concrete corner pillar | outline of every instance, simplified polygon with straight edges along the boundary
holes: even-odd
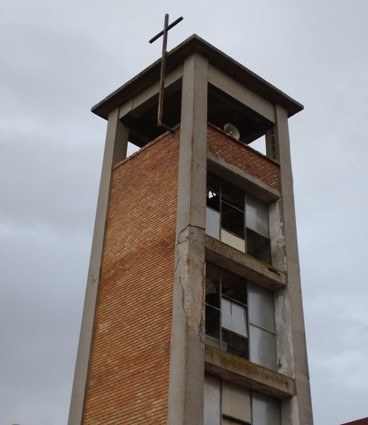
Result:
[[[285,244],[286,264],[288,285],[283,294],[279,294],[288,310],[287,314],[290,318],[290,325],[294,363],[294,373],[297,396],[288,402],[283,402],[283,415],[286,423],[302,425],[313,425],[309,378],[302,299],[299,263],[295,214],[293,190],[293,179],[292,174],[287,111],[277,104],[275,108],[276,116],[276,125],[277,145],[279,153],[280,168],[282,211],[282,225],[284,230]],[[293,418],[290,423],[285,418]]]
[[[198,54],[194,54],[185,60],[183,73],[178,184],[178,200],[176,240],[176,257],[173,294],[173,308],[171,346],[169,393],[168,425],[203,425],[204,349],[204,292],[205,246],[206,174],[207,108],[208,65],[207,60]]]
[[[113,165],[126,157],[128,138],[128,131],[118,118],[119,114],[119,107],[111,112],[108,118],[108,124],[102,169],[92,245],[85,298],[75,372],[69,414],[68,425],[82,425],[84,401],[87,385],[87,380],[91,346],[92,342],[95,312],[102,257],[107,213],[112,169]]]

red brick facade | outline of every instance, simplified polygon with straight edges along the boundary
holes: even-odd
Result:
[[[267,184],[277,189],[280,189],[279,176],[279,165],[275,162],[242,143],[228,136],[210,124],[208,127],[208,150],[213,154],[220,157],[230,164],[231,164],[248,173],[258,178]]]
[[[179,141],[180,132],[167,134],[150,143],[134,155],[118,164],[113,168],[95,322],[83,419],[83,425],[110,425],[120,424],[129,425],[166,424],[167,419],[172,308],[172,290],[174,278],[175,243],[177,204]],[[209,125],[208,138],[208,148],[214,154],[272,186],[279,188],[279,166]]]
[[[167,415],[169,371],[169,356],[172,308],[172,289],[174,277],[174,265],[176,221],[179,131],[174,135],[167,135],[149,144],[136,154],[114,167],[112,178],[103,257],[89,375],[83,421],[84,425],[121,424],[130,425],[165,424]]]

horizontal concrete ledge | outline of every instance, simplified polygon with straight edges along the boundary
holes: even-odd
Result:
[[[265,394],[280,399],[284,399],[295,395],[295,383],[293,379],[289,377],[276,372],[236,356],[218,350],[218,349],[205,345],[205,369],[208,373],[217,377]]]
[[[273,291],[282,288],[286,286],[286,275],[282,272],[268,264],[244,253],[216,239],[206,235],[206,259],[245,278],[250,281],[258,284]]]
[[[267,203],[274,202],[280,198],[280,191],[267,184],[258,178],[240,169],[221,158],[208,151],[207,153],[208,163],[208,170],[231,182],[250,194]]]
[[[264,98],[249,89],[242,84],[236,81],[223,72],[216,68],[210,64],[208,70],[208,79],[211,84],[226,93],[271,122],[275,123],[275,114],[273,104]]]

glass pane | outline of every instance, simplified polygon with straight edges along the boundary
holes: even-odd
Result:
[[[250,422],[251,420],[251,399],[249,390],[226,381],[223,381],[222,386],[222,411],[223,415],[229,416],[243,421]]]
[[[247,253],[271,265],[271,253],[270,240],[251,230],[247,228],[246,232],[247,248]]]
[[[228,245],[229,245],[238,250],[242,252],[245,252],[245,240],[223,229],[221,229],[221,241]]]
[[[207,206],[215,210],[219,211],[220,207],[220,183],[219,178],[212,174],[208,174],[207,177]]]
[[[220,237],[220,213],[207,207],[206,210],[206,234],[217,239],[221,238]]]
[[[242,421],[240,422],[239,420],[233,419],[227,417],[223,417],[222,420],[222,425],[241,425],[246,423]]]
[[[247,304],[247,281],[242,277],[226,270],[222,269],[221,274],[222,294],[228,298],[232,298],[233,300],[238,301],[244,304]]]
[[[210,337],[209,340],[209,345],[215,346],[219,348],[220,330],[220,311],[212,306],[206,305],[205,312],[205,331],[206,335]]]
[[[219,267],[212,263],[206,261],[206,303],[213,306],[220,308],[220,271]]]
[[[238,420],[239,419],[234,419],[227,417],[223,417],[222,420],[222,425],[244,425],[251,424],[250,422],[246,422]]]
[[[220,308],[220,284],[208,278],[206,278],[206,304],[208,304],[215,307]]]
[[[208,261],[206,261],[206,277],[207,277],[217,282],[220,282],[220,268],[216,265]]]
[[[221,388],[220,384],[220,380],[216,378],[209,375],[205,375],[204,396],[204,425],[221,425],[220,400]]]
[[[222,201],[221,208],[221,226],[228,231],[240,237],[244,238],[244,213]]]
[[[247,317],[246,308],[236,303],[222,297],[221,302],[222,327],[245,337],[249,336],[248,335],[247,330]]]
[[[222,329],[222,337],[221,350],[225,351],[236,356],[248,359],[248,340],[245,338],[232,332]]]
[[[253,399],[252,403],[253,411],[253,425],[281,425],[281,419],[280,402],[274,398],[270,397],[257,393],[253,393]]]
[[[269,218],[268,205],[261,201],[247,194],[246,197],[246,226],[256,232],[267,238],[269,237]]]
[[[221,199],[227,203],[243,211],[244,211],[244,193],[242,190],[228,182],[222,180],[221,185]]]
[[[262,328],[266,329],[271,332],[275,333],[274,306],[274,300],[273,293],[262,287],[252,283],[248,283],[249,299],[248,311],[249,317],[249,322]]]
[[[252,325],[249,325],[249,345],[250,353],[249,357],[251,361],[258,364],[266,367],[273,370],[277,370],[276,359],[276,346],[275,335],[256,327]]]

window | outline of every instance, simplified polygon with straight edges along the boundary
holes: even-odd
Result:
[[[212,174],[208,174],[207,179],[207,204],[206,233],[211,236],[223,242],[266,262],[271,263],[271,254],[269,232],[269,222],[268,205],[261,201],[246,193],[234,185]]]
[[[206,270],[206,329],[207,343],[230,353],[243,357],[248,358],[248,331],[247,308],[247,285],[245,280],[239,276],[218,267],[211,263],[207,263]]]
[[[259,364],[273,370],[277,370],[276,337],[274,309],[274,300],[273,293],[266,289],[258,285],[248,282],[249,314],[249,332],[250,348],[249,359],[255,363]]]
[[[226,381],[222,381],[219,379],[210,375],[205,375],[204,402],[204,425],[228,425],[232,424],[265,425],[280,425],[281,421],[280,402],[275,399]]]
[[[267,290],[246,280],[242,277],[207,261],[206,266],[206,320],[205,324],[206,334],[206,343],[221,350],[250,360],[271,369],[276,370],[276,350],[273,294]]]

